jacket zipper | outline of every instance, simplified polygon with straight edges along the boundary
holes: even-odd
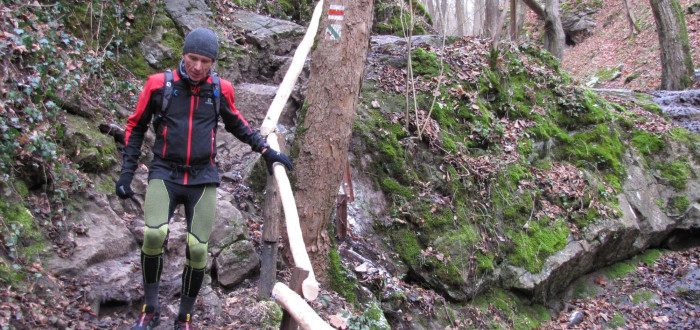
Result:
[[[188,130],[187,154],[186,157],[186,166],[190,165],[191,148],[192,138],[192,132],[193,116],[195,108],[198,107],[199,97],[197,94],[200,88],[199,86],[192,88],[193,95],[191,96],[190,111]],[[183,184],[188,184],[188,172],[185,172]]]

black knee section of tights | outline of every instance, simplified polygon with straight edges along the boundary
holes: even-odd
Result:
[[[163,267],[163,254],[154,255],[156,256],[147,255],[141,251],[141,264],[143,276],[144,283],[154,283],[159,282]]]
[[[182,289],[181,294],[185,296],[192,297],[197,297],[197,296],[202,284],[205,272],[205,269],[195,269],[187,264],[183,272],[182,281]]]

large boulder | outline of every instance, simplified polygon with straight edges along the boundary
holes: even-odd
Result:
[[[165,3],[165,9],[168,14],[176,24],[183,35],[185,35],[192,30],[199,27],[209,27],[213,26],[212,16],[213,14],[207,5],[204,0],[167,0]]]
[[[230,245],[223,250],[216,259],[216,267],[219,284],[225,287],[230,287],[240,283],[247,277],[258,270],[261,261],[251,242],[246,240],[242,240]]]
[[[584,10],[572,12],[562,17],[561,23],[566,36],[567,43],[572,45],[583,42],[586,38],[592,34],[592,30],[596,25],[595,21],[591,16],[597,11],[593,9],[586,9]]]
[[[270,54],[285,56],[290,55],[303,37],[305,31],[304,27],[291,22],[272,18],[245,11],[237,11],[233,13],[233,25],[243,31],[247,42],[254,45]]]
[[[570,241],[566,247],[547,259],[541,272],[534,274],[515,266],[507,266],[502,269],[501,276],[505,287],[527,293],[536,300],[542,302],[560,292],[563,288],[581,275],[606,266],[640,253],[648,248],[661,245],[671,232],[678,229],[687,230],[700,230],[700,212],[696,212],[698,205],[694,203],[686,211],[679,215],[670,215],[659,202],[669,200],[679,195],[685,196],[690,200],[695,201],[699,198],[698,194],[700,183],[697,179],[688,180],[686,191],[680,192],[675,191],[664,182],[657,179],[654,170],[650,170],[640,155],[630,149],[624,157],[627,175],[622,194],[618,195],[619,207],[623,215],[616,219],[607,219],[599,223],[591,224],[584,229],[582,240]],[[682,152],[676,145],[669,146],[672,153]]]

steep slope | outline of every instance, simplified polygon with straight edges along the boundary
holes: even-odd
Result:
[[[651,91],[659,88],[661,79],[661,68],[658,37],[654,20],[648,0],[629,0],[633,13],[641,30],[638,35],[630,37],[630,30],[623,1],[606,1],[569,1],[565,3],[578,3],[578,6],[572,5],[568,6],[572,12],[587,5],[597,10],[592,16],[597,25],[591,30],[592,34],[581,43],[573,46],[567,46],[561,67],[582,84],[590,83],[595,75],[599,83],[591,83],[591,87],[606,88],[620,88],[641,91]],[[698,3],[693,0],[678,0],[684,10],[690,43],[693,62],[696,68],[700,66],[700,12],[690,12],[687,8]],[[535,21],[533,14],[528,14],[529,21],[535,24],[542,24]],[[695,82],[695,88],[700,88],[700,76]]]

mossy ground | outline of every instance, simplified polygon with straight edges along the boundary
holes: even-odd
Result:
[[[0,233],[5,249],[0,260],[0,281],[6,286],[15,286],[23,282],[28,275],[23,269],[25,262],[37,262],[46,252],[46,247],[47,243],[41,232],[41,228],[36,222],[29,210],[19,203],[3,199],[0,202],[0,218],[4,220]]]

